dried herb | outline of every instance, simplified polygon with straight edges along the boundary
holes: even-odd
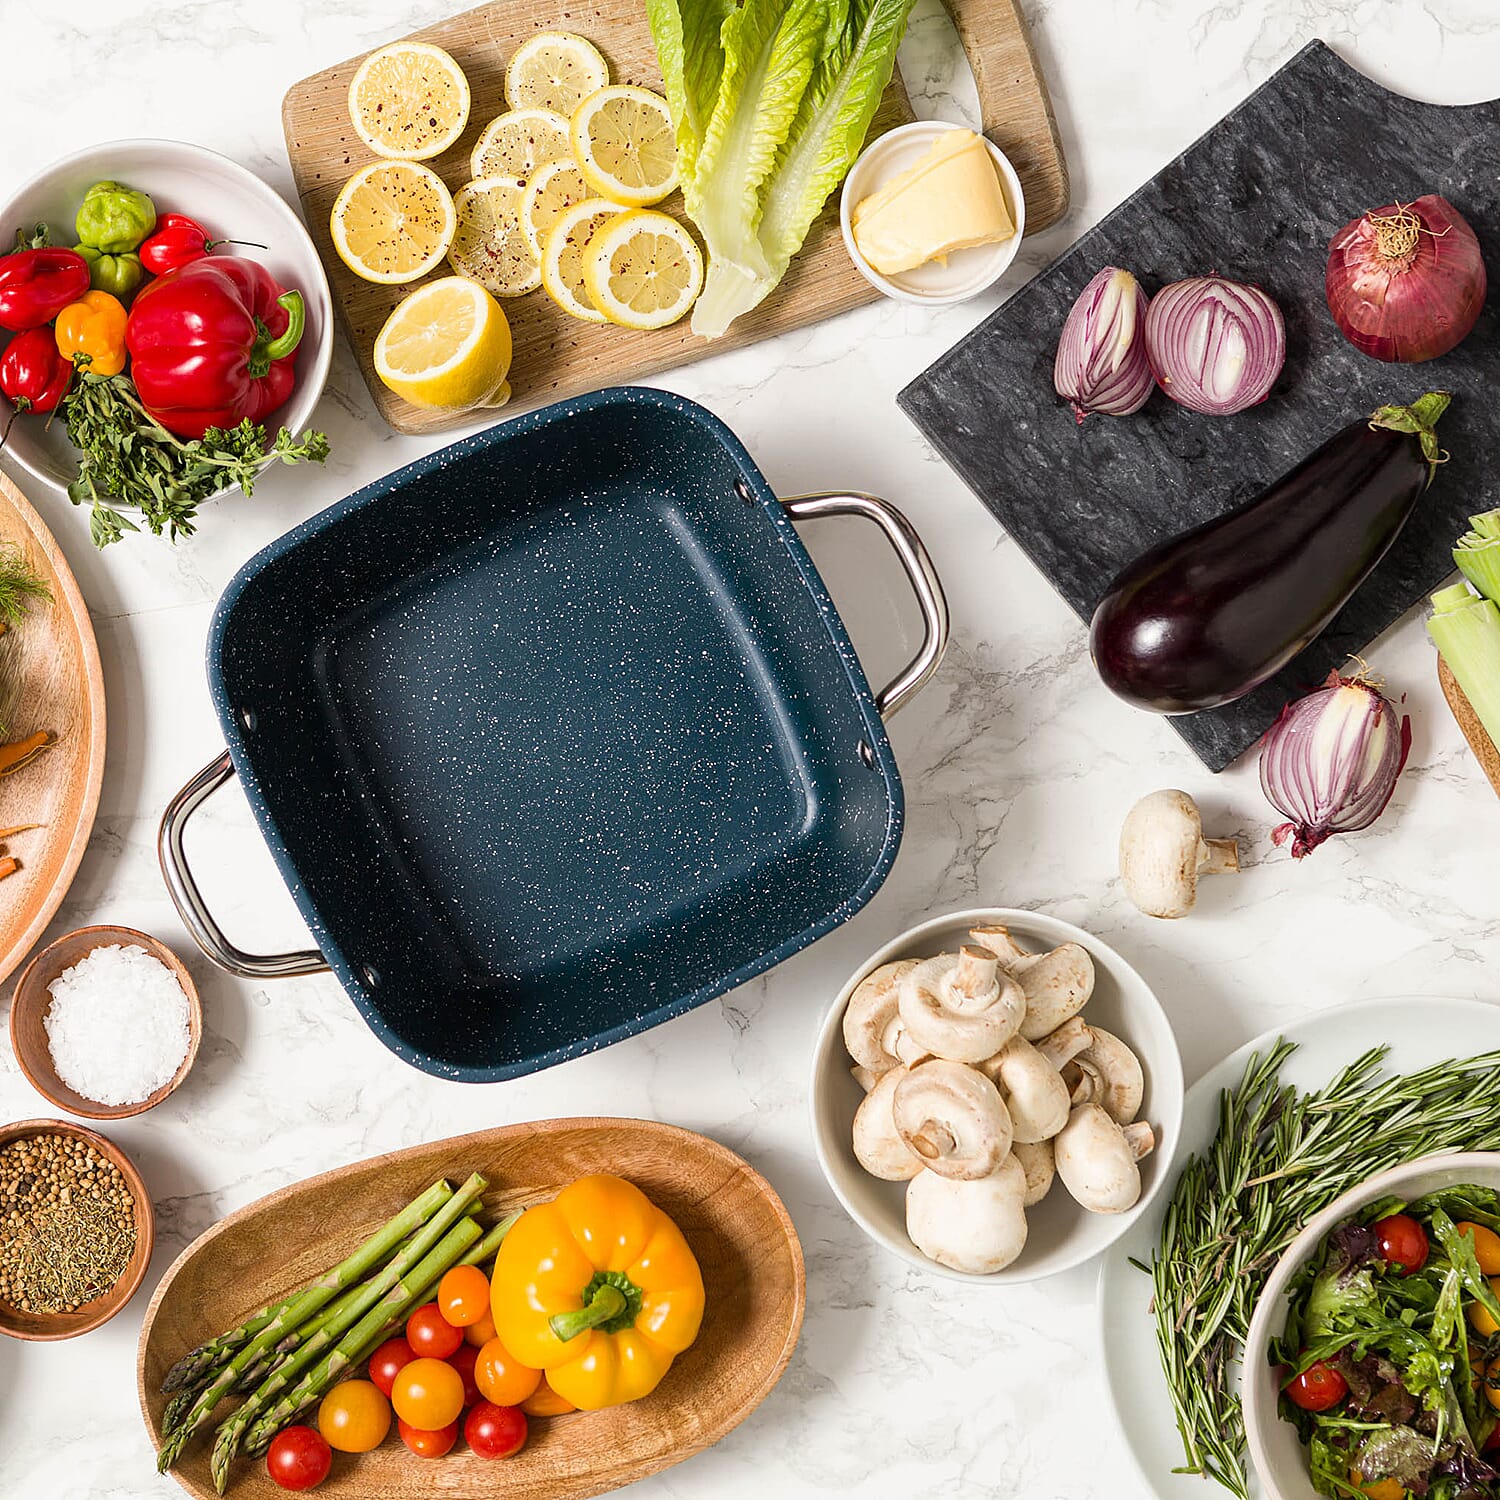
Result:
[[[47,584],[32,566],[18,546],[0,544],[0,631],[20,623],[24,617],[29,604],[33,602],[51,602],[52,594]]]

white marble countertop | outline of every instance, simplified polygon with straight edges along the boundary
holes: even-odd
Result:
[[[166,1106],[108,1130],[143,1170],[157,1204],[159,1248],[147,1284],[122,1316],[85,1340],[44,1346],[0,1341],[0,1494],[21,1500],[171,1496],[176,1486],[156,1476],[134,1395],[136,1338],[152,1284],[186,1242],[228,1211],[298,1178],[383,1150],[507,1121],[583,1112],[650,1115],[707,1132],[748,1156],[787,1201],[808,1257],[808,1318],[792,1366],[765,1405],[717,1448],[637,1487],[644,1496],[1097,1496],[1142,1493],[1107,1418],[1095,1353],[1094,1271],[988,1295],[909,1270],[864,1239],[822,1181],[809,1141],[805,1081],[816,1024],[847,973],[888,936],[927,915],[974,903],[1037,906],[1087,927],[1121,950],[1156,987],[1177,1028],[1190,1080],[1243,1039],[1308,1011],[1382,993],[1500,997],[1499,807],[1442,707],[1421,622],[1411,616],[1373,647],[1370,661],[1407,700],[1416,732],[1411,761],[1387,816],[1369,833],[1336,841],[1297,868],[1273,849],[1253,763],[1210,777],[1165,724],[1111,700],[1093,677],[1079,623],[893,406],[905,382],[1314,36],[1390,87],[1444,103],[1491,97],[1500,73],[1500,22],[1490,0],[1027,0],[1073,175],[1073,207],[1063,224],[1032,239],[991,299],[934,313],[887,302],[761,347],[702,361],[662,381],[724,416],[783,493],[848,485],[889,496],[918,524],[948,585],[954,641],[942,674],[893,728],[910,811],[904,846],[887,885],[855,920],[758,981],[644,1036],[522,1081],[483,1088],[442,1083],[411,1070],[380,1046],[329,977],[253,985],[228,979],[194,954],[155,868],[155,823],[170,794],[221,747],[200,660],[212,602],[241,561],[297,521],[433,446],[383,427],[343,346],[318,418],[334,445],[327,471],[270,474],[254,496],[213,506],[197,539],[174,550],[144,535],[96,556],[80,512],[32,492],[76,568],[98,631],[110,703],[110,745],[98,829],[53,933],[96,920],[141,926],[177,946],[203,987],[206,1035],[194,1074]],[[293,197],[278,113],[284,89],[303,74],[457,9],[457,0],[6,0],[0,193],[51,158],[109,136],[193,139],[237,158]],[[1113,879],[1115,828],[1135,797],[1163,784],[1194,792],[1218,832],[1242,837],[1247,869],[1209,892],[1191,922],[1155,925],[1128,906]],[[298,946],[301,928],[236,792],[223,793],[194,840],[218,914],[244,945]],[[874,678],[899,660],[910,624],[881,618],[900,592],[850,587],[876,552],[826,521],[809,537]],[[946,114],[954,66],[932,0],[906,46],[907,80]],[[0,1119],[51,1113],[21,1077],[0,1047]]]

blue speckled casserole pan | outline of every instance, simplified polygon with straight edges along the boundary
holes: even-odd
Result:
[[[615,1041],[697,1006],[779,962],[857,912],[881,884],[898,850],[904,804],[884,722],[935,670],[947,638],[946,605],[921,543],[897,512],[871,497],[838,495],[779,502],[735,437],[706,410],[668,393],[622,387],[525,415],[409,465],[317,515],[250,560],[223,594],[209,635],[207,672],[228,748],[172,802],[158,840],[167,884],[190,933],[219,965],[249,978],[333,970],[374,1032],[418,1069],[463,1081],[505,1080]],[[235,773],[318,950],[270,957],[242,953],[219,932],[183,859],[183,827],[194,808]],[[925,639],[919,657],[881,694],[873,693],[792,519],[850,513],[877,521],[898,552],[924,609]]]

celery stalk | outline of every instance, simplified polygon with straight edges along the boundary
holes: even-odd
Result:
[[[1500,606],[1492,599],[1478,597],[1464,584],[1454,584],[1431,596],[1434,613],[1427,621],[1428,631],[1492,741],[1500,746]]]
[[[1470,518],[1471,530],[1459,538],[1453,553],[1454,561],[1465,576],[1481,594],[1494,601],[1500,602],[1500,508]]]

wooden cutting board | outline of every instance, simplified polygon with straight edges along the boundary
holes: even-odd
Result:
[[[1439,679],[1444,695],[1457,722],[1487,778],[1500,795],[1500,752],[1479,720],[1467,697],[1444,661],[1439,656],[1438,667]]]
[[[686,320],[670,329],[646,333],[572,320],[539,291],[505,302],[515,341],[510,381],[517,404],[534,405],[660,372],[698,358],[775,336],[875,300],[880,296],[855,270],[840,239],[836,192],[787,275],[761,307],[737,321],[728,335],[712,343],[692,334]],[[475,415],[418,409],[389,392],[373,373],[372,344],[389,312],[413,286],[381,287],[357,278],[335,255],[329,231],[329,211],[345,179],[373,157],[353,130],[347,110],[347,86],[363,57],[355,57],[294,84],[283,102],[283,124],[293,174],[314,242],[329,275],[336,309],[378,410],[394,429],[415,435],[472,423]],[[520,42],[540,30],[563,29],[582,33],[606,54],[613,81],[662,88],[642,0],[601,0],[581,11],[564,0],[494,0],[411,35],[449,50],[465,71],[473,93],[469,126],[458,144],[429,163],[455,191],[469,179],[469,156],[484,125],[504,110],[503,67]],[[1056,222],[1068,204],[1068,178],[1049,98],[1015,0],[946,0],[975,75],[985,132],[1012,160],[1025,190],[1028,234]],[[871,137],[914,118],[899,79],[894,81],[871,128]],[[682,218],[682,197],[675,193],[661,207]]]

